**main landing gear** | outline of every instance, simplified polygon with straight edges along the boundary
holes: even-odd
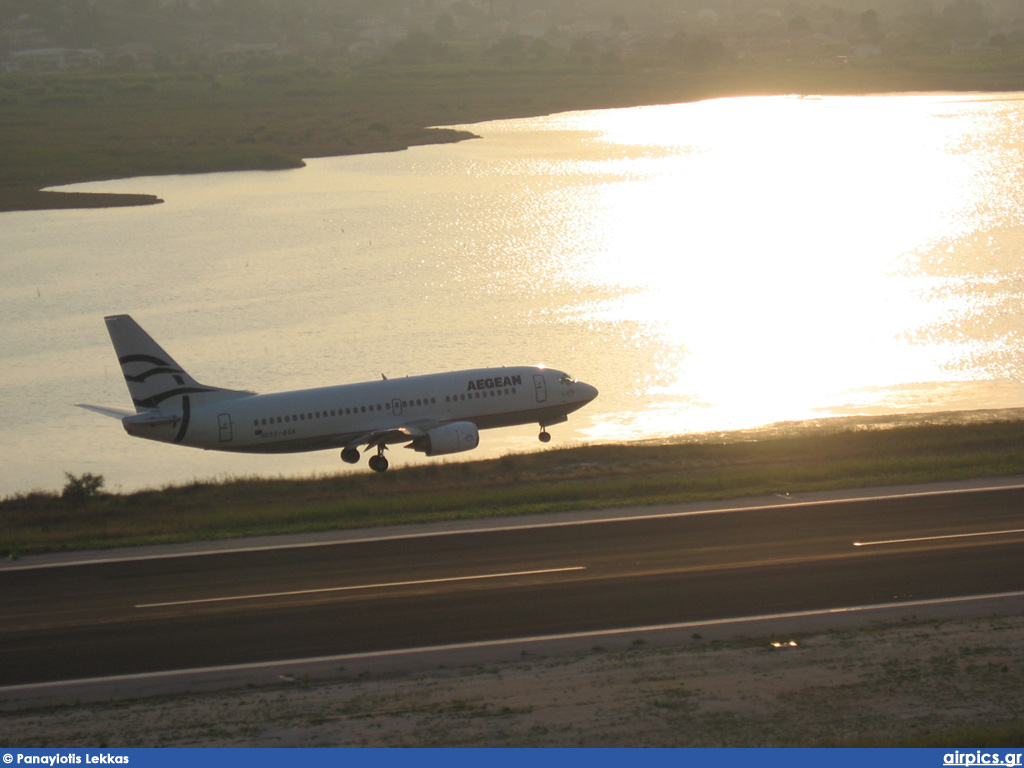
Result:
[[[389,462],[383,454],[386,447],[385,445],[379,445],[376,455],[370,457],[368,464],[371,470],[381,473],[385,472],[389,466]],[[342,450],[341,454],[341,458],[345,463],[354,464],[358,463],[360,456],[358,448],[350,447]]]

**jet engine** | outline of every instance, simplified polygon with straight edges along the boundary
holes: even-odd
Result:
[[[479,432],[476,426],[470,422],[454,422],[429,430],[426,434],[415,439],[408,447],[423,453],[428,456],[434,456],[461,452],[475,449],[479,443]]]

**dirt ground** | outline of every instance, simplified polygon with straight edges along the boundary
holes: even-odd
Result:
[[[575,655],[542,656],[524,652],[519,661],[398,674],[339,673],[337,680],[315,683],[281,676],[275,685],[218,692],[0,713],[0,744],[9,746],[144,747],[413,747],[432,746],[661,747],[864,746],[915,743],[931,735],[1020,725],[1024,704],[1024,615],[998,617],[905,622],[791,636],[708,641],[697,632],[674,644],[656,648],[639,638],[616,650],[596,646]]]

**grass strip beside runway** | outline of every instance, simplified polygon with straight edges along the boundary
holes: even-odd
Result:
[[[39,491],[0,500],[0,553],[9,558],[31,553],[206,540],[575,510],[723,499],[849,488],[901,485],[1024,474],[1024,411],[999,411],[867,419],[838,419],[777,425],[757,430],[690,436],[667,441],[558,449],[478,461],[442,462],[392,469],[383,475],[345,468],[336,475],[305,479],[235,478],[121,494],[94,493],[76,499]]]

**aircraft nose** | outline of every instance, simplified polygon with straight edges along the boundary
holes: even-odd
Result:
[[[598,394],[598,389],[592,385],[582,382],[578,382],[577,387],[581,400],[585,402],[589,402],[595,399]]]

